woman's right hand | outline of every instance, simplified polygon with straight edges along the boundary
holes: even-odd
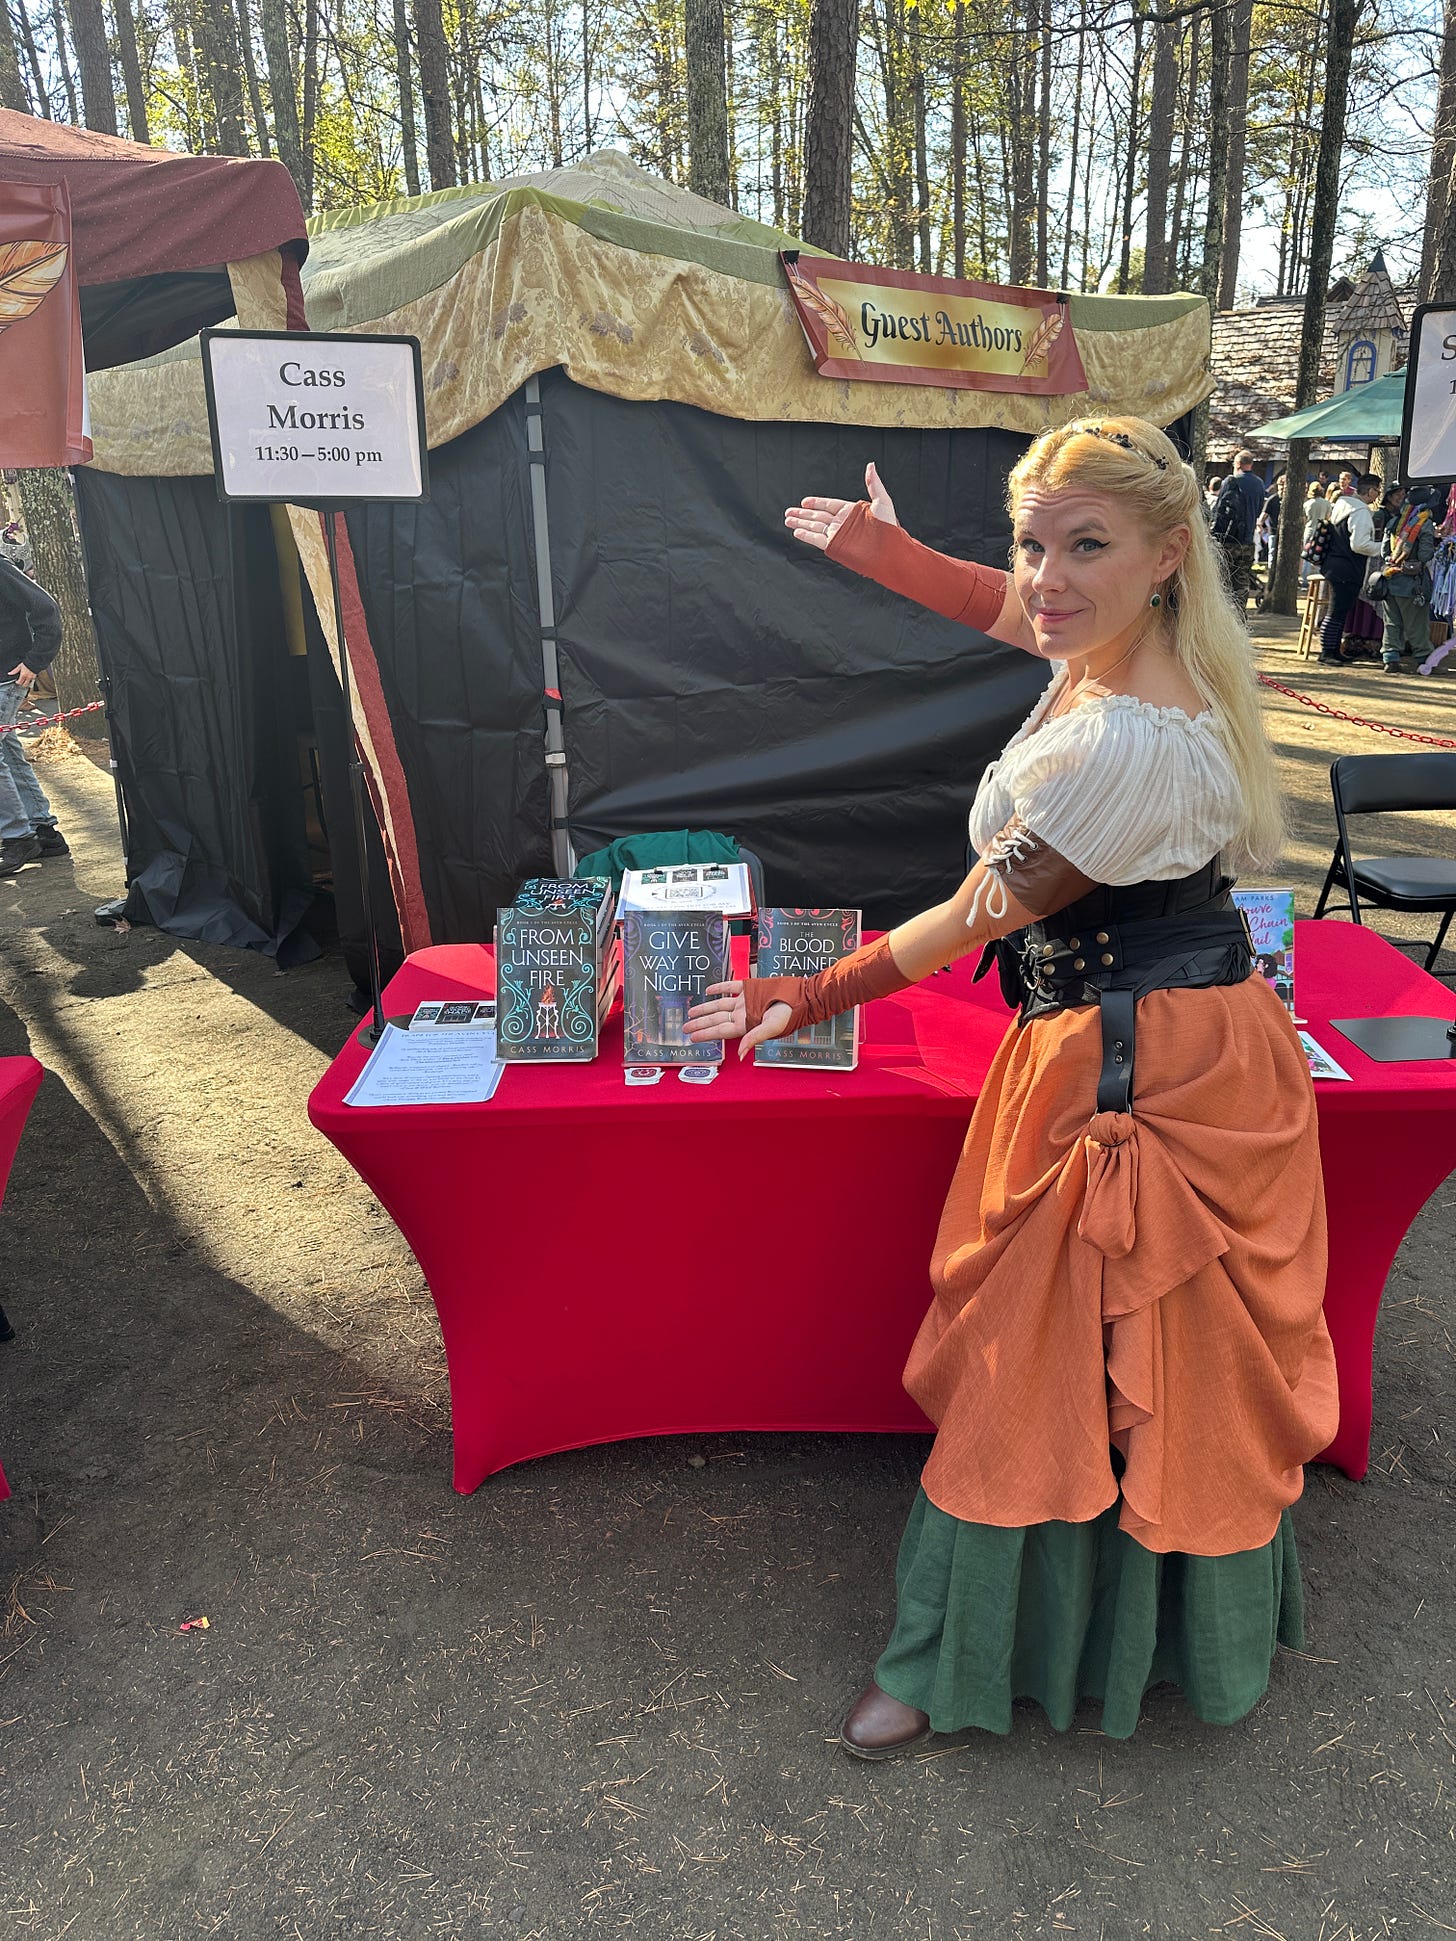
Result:
[[[740,1039],[739,1056],[742,1060],[757,1045],[783,1035],[794,1014],[787,1003],[776,1002],[769,1005],[760,1024],[748,1029],[743,980],[731,980],[706,987],[703,1001],[688,1010],[685,1034],[693,1043]]]
[[[831,498],[808,498],[785,511],[785,522],[796,539],[825,551],[857,502]],[[866,468],[865,481],[873,518],[889,526],[899,524],[891,498],[879,479],[875,465],[871,462]]]

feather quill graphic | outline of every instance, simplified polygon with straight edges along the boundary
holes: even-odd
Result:
[[[52,241],[21,240],[0,246],[0,332],[31,315],[59,281],[64,271],[68,253],[67,244]]]
[[[1051,349],[1061,335],[1065,322],[1065,311],[1060,307],[1053,313],[1044,317],[1031,339],[1021,365],[1020,375],[1025,375],[1034,363],[1049,358]]]
[[[842,342],[855,357],[859,355],[853,324],[842,307],[827,297],[793,265],[786,262],[784,268],[801,301],[823,321],[829,338]]]

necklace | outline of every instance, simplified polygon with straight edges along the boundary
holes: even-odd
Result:
[[[1128,660],[1145,641],[1147,635],[1140,633],[1120,657],[1094,676],[1085,674],[1075,687],[1069,685],[1049,718],[1057,718],[1069,711],[1082,691],[1096,682],[1100,682]]]

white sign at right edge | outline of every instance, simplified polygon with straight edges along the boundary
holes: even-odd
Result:
[[[1456,305],[1433,305],[1420,308],[1413,319],[1410,362],[1407,376],[1399,475],[1407,484],[1443,483],[1456,479]]]

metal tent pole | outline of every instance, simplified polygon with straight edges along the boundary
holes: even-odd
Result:
[[[567,759],[564,739],[551,565],[542,411],[539,378],[532,376],[525,384],[526,417],[541,645],[543,700],[546,718],[544,742],[548,780],[553,868],[560,878],[570,877],[576,861],[570,838],[568,819],[569,797]]]

